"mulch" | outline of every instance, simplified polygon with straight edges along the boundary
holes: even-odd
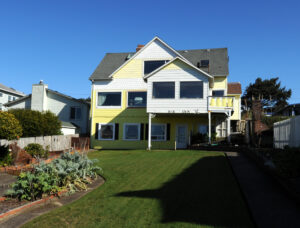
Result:
[[[28,203],[28,201],[20,201],[17,199],[7,199],[5,200],[0,202],[0,214],[4,213],[12,209],[19,207]]]

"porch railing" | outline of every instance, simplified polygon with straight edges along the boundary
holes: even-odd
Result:
[[[230,96],[226,96],[220,97],[209,96],[208,99],[208,104],[209,110],[216,110],[229,109],[233,109],[234,107],[234,97]]]

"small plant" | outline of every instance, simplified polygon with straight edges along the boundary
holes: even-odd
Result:
[[[26,152],[32,156],[32,157],[41,158],[47,158],[48,156],[49,151],[48,150],[44,150],[42,146],[39,144],[35,143],[31,143],[29,144],[24,148]]]
[[[12,164],[13,162],[13,160],[8,146],[0,146],[0,166],[8,166]]]

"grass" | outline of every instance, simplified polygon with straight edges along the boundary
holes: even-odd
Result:
[[[89,158],[99,158],[99,165],[103,168],[106,183],[77,201],[54,210],[27,223],[24,227],[116,227],[128,227],[132,228],[151,227],[254,227],[244,201],[226,158],[222,152],[181,151],[97,151],[89,154]]]

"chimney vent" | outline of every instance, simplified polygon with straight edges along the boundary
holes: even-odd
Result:
[[[137,52],[145,46],[145,45],[138,44],[136,49],[136,53]]]

